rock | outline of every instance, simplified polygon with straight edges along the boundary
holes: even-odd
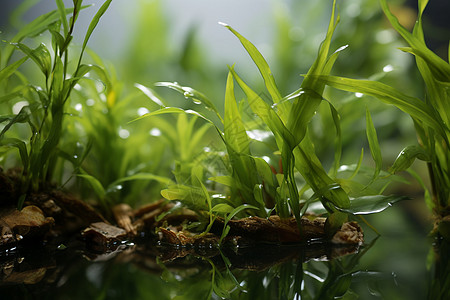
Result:
[[[9,210],[9,211],[1,216],[0,230],[1,234],[0,241],[0,245],[5,245],[17,240],[35,238],[44,236],[51,228],[54,224],[54,219],[51,217],[45,217],[42,211],[39,207],[32,205],[24,207],[20,212],[16,209]]]
[[[92,224],[82,232],[82,236],[86,239],[86,242],[98,246],[106,248],[117,245],[126,240],[127,236],[127,232],[125,230],[118,227],[107,224],[103,222],[97,222]]]

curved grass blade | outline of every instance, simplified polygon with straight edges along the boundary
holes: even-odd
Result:
[[[240,41],[258,68],[264,80],[267,89],[271,96],[274,103],[278,103],[282,98],[280,93],[275,82],[275,80],[267,62],[262,55],[254,45],[230,26],[224,23],[219,22],[219,24],[225,27],[233,33]]]
[[[409,114],[412,118],[418,122],[421,122],[432,128],[442,136],[444,137],[445,133],[443,128],[441,119],[434,110],[427,106],[424,102],[417,98],[409,96],[383,83],[365,80],[360,80],[328,75],[314,75],[314,77],[328,85],[339,89],[351,92],[357,92],[372,96],[373,96],[386,103],[394,105],[401,110]]]
[[[17,69],[21,65],[30,57],[26,56],[11,64],[4,68],[0,71],[0,82],[2,83],[6,81]]]
[[[100,19],[106,11],[111,3],[112,0],[106,0],[97,12],[96,14],[91,21],[86,34],[83,42],[79,59],[78,64],[78,66],[80,66],[83,54],[86,47],[89,39],[96,26],[97,26]],[[74,19],[72,23],[74,23]]]
[[[422,147],[418,145],[412,145],[404,148],[399,154],[396,159],[394,163],[389,170],[390,173],[394,174],[405,170],[409,168],[415,160],[416,158],[425,161],[429,162],[430,160],[429,154]]]
[[[137,173],[132,175],[121,178],[109,184],[105,192],[108,193],[114,190],[116,186],[120,184],[128,181],[143,180],[148,180],[146,181],[154,180],[161,183],[167,185],[171,185],[175,183],[169,178],[162,176],[155,175],[150,173]]]
[[[373,175],[372,182],[379,176],[382,166],[382,156],[381,151],[378,140],[376,130],[373,123],[369,110],[366,107],[366,133],[372,157],[375,163],[375,170]]]
[[[148,98],[158,105],[162,107],[167,107],[159,97],[155,95],[155,92],[151,89],[147,87],[137,83],[134,86],[143,92]]]
[[[221,121],[223,124],[223,120],[219,112],[211,100],[210,100],[202,93],[190,87],[188,87],[182,86],[175,82],[159,82],[154,85],[157,86],[166,87],[177,91],[182,94],[183,94],[184,97],[192,99],[195,103],[202,103],[208,109],[214,112],[218,117]]]
[[[402,200],[406,200],[411,198],[403,196],[393,196],[376,195],[372,196],[364,196],[356,198],[351,199],[350,203],[350,207],[347,208],[335,207],[340,211],[348,213],[355,215],[360,215],[378,213],[393,205],[395,203]]]

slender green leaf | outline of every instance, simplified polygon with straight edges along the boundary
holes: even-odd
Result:
[[[376,130],[372,121],[372,119],[369,111],[366,107],[366,133],[372,157],[375,163],[375,169],[372,181],[376,179],[380,173],[382,166],[382,156],[381,151],[378,140]]]
[[[21,42],[24,38],[28,37],[32,37],[38,35],[48,29],[51,24],[59,20],[60,16],[59,11],[55,10],[40,16],[35,19],[22,28],[14,37],[10,42],[15,43]],[[9,61],[14,50],[13,46],[6,47],[2,57],[3,61],[3,65],[7,65]],[[66,9],[66,14],[72,13],[73,9],[71,8]],[[83,9],[89,6],[84,6],[79,9]]]
[[[278,103],[282,98],[280,93],[276,85],[275,80],[271,71],[268,64],[262,55],[254,45],[230,26],[224,23],[218,23],[225,27],[233,33],[240,41],[258,68],[264,80],[267,89],[271,96],[274,103]]]
[[[186,87],[182,86],[175,82],[171,83],[172,82],[159,82],[154,85],[159,86],[166,87],[177,91],[182,94],[185,98],[189,98],[193,100],[194,103],[202,103],[208,109],[214,112],[223,123],[223,120],[219,112],[211,100],[208,99],[205,95],[198,91],[189,87]]]
[[[3,138],[1,139],[0,140],[0,145],[3,146],[16,147],[19,151],[19,153],[22,163],[24,169],[27,169],[29,164],[29,160],[27,148],[26,143],[16,138]]]
[[[79,65],[81,64],[81,60],[88,41],[96,26],[97,26],[100,19],[106,11],[111,3],[112,0],[106,0],[97,12],[95,16],[93,18],[90,23],[86,34],[82,45],[80,56],[78,64]],[[75,19],[73,22],[74,23]]]
[[[155,92],[151,89],[147,87],[137,83],[134,85],[140,90],[151,100],[158,105],[162,107],[167,107],[159,97],[155,95]]]
[[[110,192],[110,191],[114,190],[115,187],[120,184],[128,181],[143,180],[149,181],[154,180],[166,185],[173,185],[174,183],[171,179],[163,176],[160,176],[149,173],[137,173],[132,175],[121,178],[116,180],[110,184],[109,184],[107,190],[106,188],[106,193]]]
[[[236,184],[235,179],[231,176],[217,176],[215,177],[211,177],[208,179],[218,183],[231,187],[235,186]]]
[[[341,208],[335,207],[340,211],[356,215],[360,215],[378,213],[393,205],[395,203],[399,201],[409,199],[408,197],[402,196],[393,196],[376,195],[372,196],[364,196],[356,198],[351,199],[349,208]]]
[[[430,161],[429,155],[421,146],[417,145],[412,145],[404,148],[399,154],[396,159],[394,163],[389,170],[390,173],[394,174],[405,170],[409,168],[415,160],[416,158],[425,161]]]
[[[2,138],[5,133],[9,130],[11,126],[17,123],[22,123],[29,122],[31,113],[30,108],[28,105],[23,107],[22,108],[17,115],[11,116],[3,116],[1,122],[3,122],[9,120],[9,123],[7,123],[0,133],[0,138]]]
[[[234,93],[233,77],[229,71],[227,81],[225,97],[225,106],[224,129],[224,135],[228,145],[232,147],[236,152],[249,155],[250,154],[249,143],[249,139],[238,109],[235,98]]]
[[[4,82],[5,81],[16,71],[18,67],[24,63],[28,58],[27,56],[26,56],[2,69],[0,72],[0,82]]]
[[[446,136],[442,126],[442,122],[437,114],[420,99],[406,95],[395,89],[385,84],[378,82],[363,80],[359,80],[326,75],[320,75],[315,77],[326,84],[339,89],[351,92],[357,92],[373,96],[386,103],[394,105],[401,110],[409,114],[414,120],[422,122],[433,129],[442,136]]]
[[[212,212],[220,214],[228,214],[233,211],[234,208],[231,206],[225,203],[218,203],[220,204],[216,204],[212,209]]]
[[[40,44],[36,49],[31,49],[27,46],[21,43],[16,43],[15,45],[23,52],[35,62],[37,66],[41,69],[42,73],[47,77],[48,77],[51,71],[52,66],[50,53],[44,44]]]
[[[66,37],[69,31],[69,27],[66,16],[66,12],[64,4],[62,0],[56,0],[56,2],[60,16],[60,19],[62,22],[65,36],[66,34]]]
[[[104,199],[106,195],[106,192],[104,188],[98,179],[91,175],[87,174],[77,174],[77,176],[82,178],[88,181],[91,186],[96,194],[100,199]]]

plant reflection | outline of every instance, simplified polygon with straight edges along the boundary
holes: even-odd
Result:
[[[261,245],[254,247],[225,248],[221,250],[203,249],[202,253],[189,252],[186,256],[186,249],[177,249],[152,243],[135,245],[121,245],[114,251],[107,253],[97,253],[84,249],[84,245],[68,245],[66,249],[43,252],[33,251],[19,255],[20,249],[1,257],[1,271],[0,294],[9,299],[198,299],[332,299],[343,297],[343,299],[377,299],[389,297],[390,289],[399,289],[394,273],[361,269],[360,260],[376,244],[376,239],[369,244],[359,247],[338,247],[318,242],[301,246],[297,245],[285,246]],[[449,266],[448,261],[448,242],[440,242],[436,247],[436,264],[434,268],[434,277],[430,285],[428,299],[448,299]]]

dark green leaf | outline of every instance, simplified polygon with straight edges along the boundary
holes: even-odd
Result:
[[[366,133],[372,157],[375,163],[375,170],[372,181],[373,180],[375,180],[378,176],[381,170],[382,164],[382,157],[380,147],[378,141],[376,130],[372,121],[372,119],[369,111],[366,108]]]
[[[78,174],[77,176],[82,178],[88,181],[96,194],[100,199],[104,199],[106,195],[106,192],[99,180],[93,176],[86,174]]]

